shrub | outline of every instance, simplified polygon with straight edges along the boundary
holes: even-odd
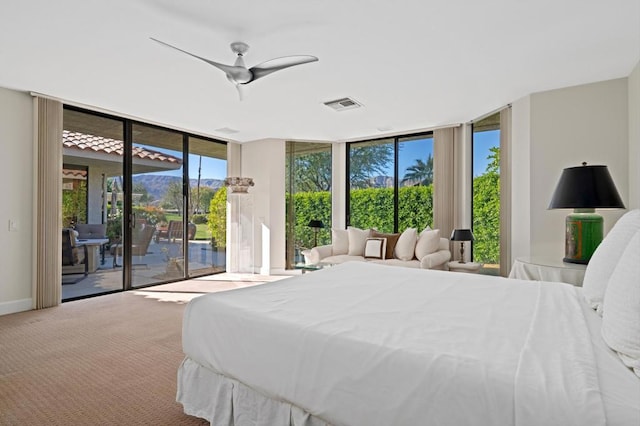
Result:
[[[206,224],[208,221],[207,215],[205,214],[193,214],[192,217],[191,222],[195,224]]]

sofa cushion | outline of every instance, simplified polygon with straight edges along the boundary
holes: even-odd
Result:
[[[347,255],[349,248],[349,239],[347,230],[336,229],[332,229],[332,255]]]
[[[366,241],[370,236],[371,230],[367,229],[365,230],[354,227],[347,227],[348,235],[348,255],[353,256],[363,256]]]
[[[365,259],[385,259],[386,251],[386,246],[387,242],[386,238],[368,238],[365,243],[364,255]]]
[[[414,259],[415,253],[415,249],[417,238],[417,230],[414,228],[406,228],[401,234],[397,241],[394,253],[394,258],[407,261]]]
[[[386,243],[386,248],[385,259],[392,259],[394,256],[394,250],[397,243],[399,236],[400,238],[400,233],[381,233],[374,230],[372,233],[371,237],[378,238],[386,238],[387,242]]]
[[[417,240],[415,251],[415,258],[420,259],[427,255],[435,252],[439,249],[440,237],[440,230],[433,230],[428,227],[421,232]]]

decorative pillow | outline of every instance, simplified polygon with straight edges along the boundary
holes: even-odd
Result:
[[[400,236],[400,233],[380,233],[374,230],[371,236],[375,238],[386,238],[386,248],[385,259],[392,259],[394,256],[394,250],[398,240]]]
[[[624,364],[631,368],[640,378],[640,244],[640,231],[636,231],[634,235],[628,244],[612,274],[605,292],[604,303],[604,310],[602,326],[602,336],[608,346],[618,353]]]
[[[365,230],[353,227],[348,227],[348,255],[355,256],[363,256],[366,239],[370,237],[371,232],[369,229]]]
[[[385,259],[387,239],[385,238],[368,238],[365,243],[364,256],[366,258],[381,259]]]
[[[600,244],[592,256],[586,269],[583,284],[583,293],[588,303],[602,315],[602,305],[607,285],[621,255],[635,232],[640,229],[640,209],[635,209],[628,212],[620,218]]]
[[[421,259],[425,256],[429,254],[433,253],[437,251],[439,247],[440,237],[440,231],[437,229],[433,230],[428,227],[421,232],[418,238],[415,249],[415,255],[417,259]]]
[[[394,254],[395,258],[406,261],[411,260],[414,258],[416,242],[417,240],[417,230],[414,228],[408,228],[402,232],[397,242],[395,247]]]
[[[332,255],[343,255],[348,253],[349,247],[349,238],[347,230],[332,229]]]

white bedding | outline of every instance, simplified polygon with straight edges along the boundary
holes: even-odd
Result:
[[[402,269],[366,263],[350,263],[266,285],[204,296],[193,300],[186,309],[183,330],[183,347],[188,359],[277,401],[283,401],[336,425],[403,425],[428,424],[605,425],[605,417],[596,361],[579,289],[563,284],[520,281],[438,271]]]

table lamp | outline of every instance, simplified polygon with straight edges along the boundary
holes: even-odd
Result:
[[[319,229],[324,228],[324,224],[319,220],[310,220],[307,226],[312,228],[314,231],[314,247],[318,246],[317,245],[317,236]]]
[[[595,208],[625,208],[607,167],[603,165],[588,165],[584,161],[581,166],[566,168],[562,172],[548,209],[572,208],[573,212],[566,217],[565,245],[565,253],[564,262],[583,264],[587,264],[597,247],[603,239],[603,217],[595,212]]]
[[[455,229],[452,233],[450,239],[452,241],[461,241],[460,250],[460,258],[459,263],[465,263],[464,256],[464,241],[474,241],[474,235],[470,229]]]

